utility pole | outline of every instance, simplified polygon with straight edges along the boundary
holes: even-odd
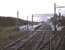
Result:
[[[27,31],[28,29],[28,15],[27,17]]]
[[[17,16],[16,25],[16,29],[18,32],[19,28],[19,22],[18,24],[19,20],[18,17],[19,19],[19,11],[17,9]]]
[[[54,3],[54,14],[56,14],[56,3]]]
[[[57,16],[56,11],[56,3],[54,3],[54,17],[55,21],[54,22],[54,26],[55,30],[53,31],[57,31],[56,24],[56,20]]]
[[[33,13],[32,15],[32,30],[33,28]]]

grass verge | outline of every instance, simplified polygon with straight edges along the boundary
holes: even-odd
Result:
[[[25,34],[26,33],[16,31],[16,27],[12,26],[10,27],[0,27],[0,49],[4,47],[4,46],[13,41],[14,41],[20,37],[24,36]]]

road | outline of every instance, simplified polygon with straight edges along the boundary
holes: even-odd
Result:
[[[51,31],[51,30],[50,26],[46,24],[42,24],[37,30],[33,31],[30,31],[26,33],[30,33],[28,37],[23,39],[21,39],[17,41],[16,41],[10,45],[9,45],[2,50],[64,50],[64,49],[65,43],[64,45],[65,39],[64,40],[65,36],[64,32],[60,31],[62,32],[58,31],[55,31],[57,32]],[[43,31],[38,31],[38,30],[42,30]]]

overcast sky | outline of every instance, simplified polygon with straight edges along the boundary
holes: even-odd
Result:
[[[40,14],[53,13],[54,11],[53,12],[54,6],[54,2],[57,3],[57,6],[62,5],[64,6],[65,4],[65,0],[0,0],[0,16],[9,16],[16,17],[17,13],[17,10],[19,10],[19,17],[23,19],[27,19],[28,18],[25,16],[29,16],[29,21],[30,19],[31,21],[31,17],[30,16],[33,14]],[[60,11],[64,13],[65,9],[62,10]],[[33,20],[38,20],[36,18]]]

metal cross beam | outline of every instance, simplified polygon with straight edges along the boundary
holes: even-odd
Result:
[[[65,8],[65,6],[57,6],[59,7],[55,7],[58,8]]]

